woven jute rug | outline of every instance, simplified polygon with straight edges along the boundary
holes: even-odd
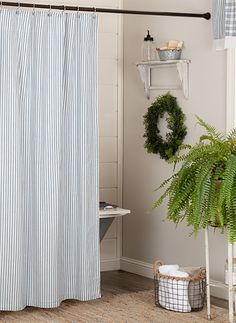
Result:
[[[27,308],[20,312],[0,312],[0,322],[31,322],[45,322],[56,323],[65,322],[78,323],[76,322],[93,323],[95,322],[100,323],[182,323],[209,322],[206,318],[206,310],[199,312],[183,314],[169,311],[158,308],[154,305],[154,296],[153,291],[145,291],[141,292],[124,294],[118,294],[106,293],[101,299],[84,303],[77,301],[64,301],[59,308],[53,309],[49,309]],[[228,322],[227,311],[224,309],[212,306],[212,322],[220,323],[224,323]]]

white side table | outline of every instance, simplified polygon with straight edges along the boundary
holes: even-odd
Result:
[[[228,289],[229,301],[229,322],[232,323],[234,322],[234,315],[235,289],[233,285],[233,244],[229,243],[228,244],[228,265],[229,283],[228,285],[222,282],[215,281],[210,279],[210,275],[209,254],[209,241],[208,228],[206,228],[205,231],[205,250],[206,262],[206,266],[207,294],[207,316],[208,320],[211,320],[211,311],[210,290],[210,286],[212,286],[220,288]]]
[[[115,218],[121,217],[131,213],[131,211],[117,207],[117,208],[102,210],[100,208],[99,212],[100,224],[100,240],[101,242],[106,233],[113,222]]]
[[[117,207],[118,208],[109,209],[105,209],[99,210],[99,215],[100,219],[105,218],[111,218],[120,217],[131,213],[131,211],[126,209],[124,209]]]

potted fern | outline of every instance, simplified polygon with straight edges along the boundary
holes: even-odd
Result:
[[[169,197],[167,218],[177,224],[184,220],[193,228],[193,233],[197,234],[201,230],[211,225],[223,231],[226,227],[228,231],[228,238],[231,243],[236,242],[236,129],[232,130],[228,136],[224,136],[218,132],[214,127],[204,122],[201,118],[197,117],[199,124],[205,128],[206,134],[201,136],[199,142],[192,146],[188,145],[183,145],[175,156],[169,162],[174,164],[174,173],[169,179],[165,180],[157,190],[168,185],[165,191],[159,199],[154,203],[154,208],[159,207],[165,198]],[[177,163],[181,163],[179,170],[175,171]]]

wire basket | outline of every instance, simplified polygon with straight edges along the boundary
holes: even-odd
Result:
[[[194,275],[187,278],[174,277],[166,275],[162,275],[159,271],[159,267],[163,264],[158,260],[154,265],[154,278],[155,300],[156,305],[168,310],[180,312],[184,312],[199,311],[203,309],[205,301],[206,289],[206,268],[200,268]]]

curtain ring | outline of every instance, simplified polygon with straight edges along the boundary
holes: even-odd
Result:
[[[48,16],[51,16],[51,8],[52,10],[51,4],[49,5]]]
[[[32,14],[35,15],[35,2],[33,5],[33,9]]]
[[[80,6],[78,6],[77,9],[77,16],[79,19],[80,15]]]
[[[94,9],[93,14],[94,19],[96,17],[96,13],[97,11],[96,7],[93,7],[93,11]]]
[[[66,10],[66,6],[64,4],[63,9],[63,14],[64,14]]]
[[[18,6],[16,12],[16,14],[19,14],[20,8],[20,2],[17,3]]]

